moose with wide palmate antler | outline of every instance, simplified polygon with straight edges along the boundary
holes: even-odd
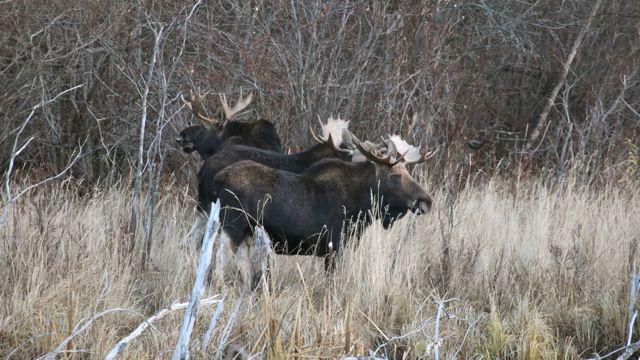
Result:
[[[351,140],[345,134],[350,122],[339,118],[330,117],[325,124],[322,124],[322,132],[320,136],[316,135],[310,127],[310,131],[317,144],[302,152],[291,154],[284,154],[243,145],[230,145],[226,146],[212,156],[206,159],[198,174],[198,193],[199,211],[207,213],[211,203],[216,201],[213,178],[223,169],[230,165],[243,160],[251,160],[269,167],[294,173],[299,173],[305,170],[317,161],[326,158],[335,158],[345,161],[350,161],[359,159],[366,160],[355,147]],[[349,139],[349,143],[344,140]]]
[[[428,160],[434,152],[424,153],[395,136],[385,139],[386,147],[384,151],[362,142],[351,133],[354,144],[368,160],[363,162],[346,162],[332,157],[318,161],[299,174],[272,168],[260,163],[244,160],[226,167],[214,177],[212,186],[213,194],[219,200],[222,207],[221,220],[224,232],[230,239],[232,250],[243,258],[247,258],[252,240],[252,228],[258,224],[263,225],[273,242],[275,253],[325,256],[325,269],[330,272],[334,266],[332,258],[326,256],[331,251],[339,251],[341,230],[345,223],[361,221],[365,225],[371,223],[375,205],[380,206],[383,225],[386,228],[409,211],[424,213],[430,209],[432,200],[423,187],[408,172],[406,166]],[[247,268],[241,268],[245,282],[250,278],[252,287],[257,287],[262,275],[259,270]]]

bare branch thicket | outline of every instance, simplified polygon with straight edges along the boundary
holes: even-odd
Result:
[[[184,23],[179,27],[183,37],[180,47],[175,50],[175,54],[171,59],[170,68],[165,62],[164,48],[167,43],[167,35],[177,29],[178,17],[174,16],[167,25],[152,19],[149,13],[143,11],[147,27],[153,34],[153,51],[149,65],[147,78],[140,80],[143,85],[135,85],[143,89],[140,95],[142,99],[141,112],[141,121],[138,142],[138,156],[135,169],[131,207],[130,234],[131,238],[130,251],[134,250],[136,238],[136,229],[138,225],[138,213],[144,209],[143,227],[144,231],[140,266],[144,269],[151,255],[155,217],[155,209],[158,197],[158,193],[168,151],[170,147],[163,139],[163,133],[172,120],[176,117],[178,113],[168,114],[169,107],[175,102],[176,98],[170,99],[170,87],[179,73],[185,48],[189,22],[198,8],[201,2],[199,1],[194,4],[183,9],[185,16]],[[146,147],[145,136],[148,110],[153,108],[155,117],[151,122],[156,129]],[[157,102],[149,99],[151,90],[156,93]],[[140,208],[139,199],[144,198],[144,207]],[[143,185],[146,189],[146,195],[142,194]],[[146,179],[143,179],[143,172],[146,172]]]
[[[142,102],[141,109],[142,113],[141,115],[139,136],[138,149],[138,155],[136,163],[131,201],[131,217],[129,225],[129,237],[130,235],[129,253],[133,253],[135,245],[136,239],[139,206],[138,199],[142,191],[142,179],[144,148],[148,107],[148,98],[152,80],[155,71],[155,67],[160,47],[164,26],[161,26],[157,29],[152,29],[154,36],[154,49],[149,64],[147,78],[143,79],[144,85],[144,89],[141,98]]]
[[[537,124],[533,130],[526,148],[527,152],[533,150],[533,145],[537,142],[541,135],[542,131],[547,125],[547,118],[552,107],[555,103],[556,98],[561,88],[565,83],[572,64],[581,46],[583,40],[586,34],[589,30],[592,22],[599,10],[604,0],[596,0],[591,12],[584,26],[575,40],[570,53],[562,67],[562,72],[555,87],[554,87],[538,120]]]
[[[476,173],[509,175],[516,172],[523,147],[539,148],[530,170],[557,168],[557,149],[562,149],[567,166],[582,149],[583,135],[589,159],[594,141],[602,141],[593,171],[612,171],[621,160],[620,142],[639,136],[637,85],[632,85],[614,113],[604,135],[588,114],[598,103],[609,104],[616,81],[637,66],[638,36],[632,17],[620,15],[637,11],[632,2],[512,2],[494,3],[482,0],[461,3],[426,0],[416,6],[406,3],[337,2],[260,2],[252,5],[236,0],[217,7],[195,0],[187,4],[112,3],[89,9],[82,3],[76,12],[58,4],[48,7],[36,5],[26,14],[14,2],[7,5],[22,21],[9,20],[0,71],[9,81],[0,99],[3,135],[20,126],[35,98],[58,93],[73,84],[85,83],[83,90],[36,115],[38,124],[23,134],[27,138],[40,134],[19,160],[18,167],[53,172],[64,168],[77,143],[87,139],[83,156],[68,172],[90,186],[100,181],[112,183],[138,173],[140,132],[145,82],[151,81],[147,102],[147,126],[142,169],[156,163],[155,171],[186,177],[194,171],[174,145],[171,136],[160,136],[158,146],[151,139],[157,128],[156,116],[177,118],[162,131],[176,132],[188,123],[170,100],[190,86],[209,89],[216,93],[236,93],[241,85],[257,92],[256,105],[249,118],[263,117],[274,121],[287,147],[308,146],[308,126],[334,113],[352,120],[354,131],[364,138],[376,138],[383,133],[403,133],[417,142],[444,148],[437,162],[426,166],[434,179],[473,179]],[[571,133],[558,128],[553,105],[566,83],[574,84],[568,100],[568,112],[574,123]],[[147,20],[165,27],[156,70],[150,80],[146,78],[155,48],[154,33]],[[8,161],[12,143],[0,135],[1,161]],[[482,145],[478,151],[466,148],[468,141]],[[566,45],[580,45],[575,55]],[[589,15],[598,4],[599,10],[594,18]],[[146,228],[153,224],[146,213]],[[617,156],[602,158],[603,151]],[[154,152],[165,156],[149,158]],[[592,126],[586,135],[578,133]],[[149,243],[147,231],[144,249]]]
[[[4,205],[2,213],[0,216],[0,226],[1,228],[11,207],[16,200],[29,191],[46,183],[64,176],[80,158],[82,154],[82,146],[80,143],[77,154],[75,150],[73,155],[65,168],[58,173],[29,185],[22,189],[17,194],[12,194],[11,187],[11,176],[13,172],[15,160],[29,145],[34,140],[34,136],[32,136],[19,146],[20,138],[25,129],[32,119],[37,110],[57,100],[58,98],[83,86],[84,85],[80,84],[59,93],[51,99],[44,99],[39,103],[32,107],[31,111],[18,129],[11,149],[8,167],[4,175],[5,179],[4,184]]]

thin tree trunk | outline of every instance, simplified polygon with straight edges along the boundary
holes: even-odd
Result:
[[[560,90],[566,81],[567,76],[571,66],[585,36],[590,27],[593,20],[600,7],[604,0],[597,0],[592,9],[592,11],[584,27],[580,32],[573,45],[571,52],[563,65],[562,73],[547,102],[543,110],[527,144],[526,151],[530,152],[534,147],[547,125],[547,118]]]
[[[130,238],[129,251],[132,254],[135,247],[137,226],[138,210],[138,204],[142,186],[142,179],[143,159],[144,149],[145,131],[147,119],[148,96],[153,75],[155,70],[156,58],[159,52],[160,41],[162,37],[163,27],[160,27],[159,31],[155,33],[155,42],[148,73],[145,84],[142,100],[142,110],[138,150],[138,158],[137,162],[132,196],[131,201],[131,214],[129,226],[129,234]]]

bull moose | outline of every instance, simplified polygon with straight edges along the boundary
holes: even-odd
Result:
[[[220,98],[225,118],[222,123],[206,116],[202,102],[206,94],[197,94],[192,91],[188,100],[182,95],[182,100],[186,106],[202,124],[190,126],[182,130],[176,138],[176,142],[187,153],[197,151],[200,157],[204,160],[226,145],[233,144],[241,144],[277,152],[282,152],[281,142],[273,124],[264,119],[248,122],[232,121],[235,117],[250,105],[253,99],[253,93],[243,99],[242,94],[233,107],[229,107],[224,94]]]
[[[275,253],[325,256],[325,270],[330,271],[334,267],[332,258],[327,256],[330,252],[340,250],[340,237],[343,224],[363,220],[364,227],[372,221],[371,215],[377,200],[382,210],[382,224],[387,229],[394,220],[403,216],[409,211],[424,213],[430,209],[432,200],[425,190],[408,172],[406,165],[427,161],[434,153],[424,153],[395,136],[385,140],[387,147],[384,153],[353,137],[356,147],[370,161],[360,162],[346,162],[332,158],[320,160],[300,174],[274,169],[254,161],[244,160],[222,169],[213,180],[214,196],[219,199],[222,208],[221,219],[223,230],[229,238],[232,250],[240,258],[247,259],[252,242],[252,230],[258,223],[263,225],[273,242]],[[244,282],[250,281],[253,288],[258,285],[262,275],[260,269],[252,269],[245,264],[240,268]]]
[[[339,118],[329,117],[326,123],[321,125],[322,133],[318,137],[310,127],[311,134],[317,143],[305,151],[292,154],[284,154],[245,145],[227,145],[213,155],[206,159],[198,174],[198,205],[201,212],[207,213],[211,203],[216,201],[213,178],[223,169],[232,164],[245,160],[251,160],[271,168],[295,173],[299,173],[305,170],[317,161],[330,157],[336,158],[346,161],[366,161],[354,147],[352,140],[345,142],[349,137],[346,132],[349,122]]]

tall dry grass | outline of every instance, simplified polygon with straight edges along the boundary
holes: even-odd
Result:
[[[334,358],[349,354],[371,354],[393,358],[432,358],[437,350],[441,358],[579,358],[607,352],[624,343],[630,264],[635,261],[640,233],[640,193],[636,190],[622,190],[612,186],[594,189],[571,186],[556,192],[537,184],[514,184],[495,181],[453,195],[433,188],[436,206],[432,214],[415,218],[407,217],[386,232],[378,223],[368,229],[357,246],[351,241],[339,258],[336,276],[325,278],[319,258],[276,256],[272,268],[271,291],[241,297],[231,283],[231,273],[224,284],[213,284],[207,295],[225,293],[224,308],[206,354],[193,347],[195,358],[232,355],[280,358]],[[160,220],[155,228],[150,270],[143,272],[121,255],[128,223],[129,191],[119,188],[95,192],[91,198],[78,198],[68,185],[58,185],[30,193],[16,203],[0,233],[0,356],[17,359],[37,357],[53,350],[81,320],[109,308],[124,308],[95,320],[88,330],[81,333],[64,349],[80,358],[100,358],[148,316],[176,301],[185,301],[194,277],[197,256],[194,249],[182,244],[194,214],[193,204],[179,188],[165,188],[157,206]],[[173,351],[183,311],[176,311],[158,322],[125,348],[121,358],[168,358]],[[193,343],[197,346],[216,305],[199,310]],[[437,310],[439,335],[435,337]]]

